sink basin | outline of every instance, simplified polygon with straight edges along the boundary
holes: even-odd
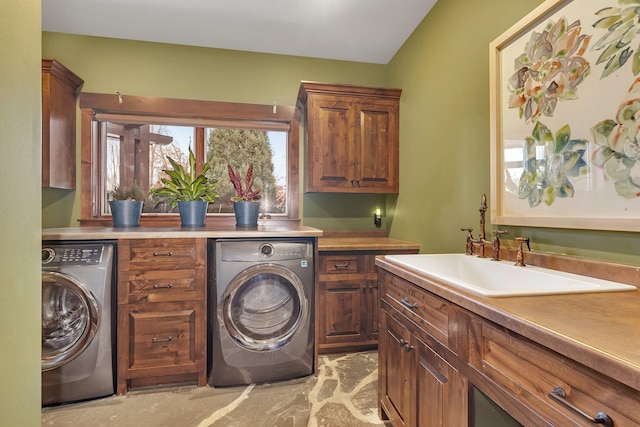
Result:
[[[629,291],[637,290],[636,286],[533,266],[519,267],[508,261],[495,261],[462,254],[412,254],[410,255],[387,255],[384,259],[449,285],[465,289],[486,296],[495,297],[565,294],[600,292]]]

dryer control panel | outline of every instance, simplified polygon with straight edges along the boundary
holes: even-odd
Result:
[[[104,245],[69,245],[67,246],[43,247],[42,252],[42,264],[51,266],[58,265],[95,265],[101,263]]]

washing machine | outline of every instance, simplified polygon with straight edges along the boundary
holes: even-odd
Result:
[[[249,239],[209,240],[210,265],[215,267],[210,269],[209,334],[209,385],[214,386],[228,386],[277,381],[305,376],[313,373],[314,335],[313,309],[314,281],[314,239],[297,238],[293,239]]]
[[[46,405],[71,402],[112,395],[114,391],[114,317],[112,311],[115,291],[114,266],[115,243],[111,242],[73,242],[69,243],[43,242],[42,255],[42,346],[41,359],[42,381],[42,404]]]

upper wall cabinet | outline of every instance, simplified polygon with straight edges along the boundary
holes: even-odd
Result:
[[[309,82],[301,82],[297,103],[305,110],[306,126],[306,173],[305,192],[382,193],[399,193],[399,101],[401,94],[401,89],[383,89]]]
[[[49,187],[72,190],[76,188],[76,147],[75,143],[76,135],[76,98],[84,81],[54,59],[42,59],[42,66],[42,183],[43,187]]]

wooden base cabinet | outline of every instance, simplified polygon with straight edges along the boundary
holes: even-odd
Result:
[[[518,422],[527,426],[584,426],[596,424],[618,427],[640,427],[640,391],[623,384],[577,362],[478,315],[381,268],[379,275],[382,308],[379,353],[379,415],[392,421],[393,426],[439,426],[462,427],[474,424],[468,415],[473,415],[472,387],[479,389]]]
[[[118,282],[118,367],[117,394],[125,394],[130,388],[187,382],[206,385],[206,239],[198,239],[160,239],[120,240],[118,244],[119,275]]]
[[[378,345],[379,327],[379,295],[377,269],[375,265],[375,256],[393,253],[416,253],[418,249],[417,245],[415,250],[375,250],[324,251],[321,247],[319,254],[318,308],[317,319],[318,349],[319,353],[331,353],[374,348]]]
[[[379,351],[379,399],[380,417],[390,419],[394,426],[413,426],[456,427],[468,425],[468,388],[466,378],[440,354],[422,340],[418,335],[423,335],[425,331],[417,331],[411,321],[391,306],[386,305],[381,314],[381,333]]]

